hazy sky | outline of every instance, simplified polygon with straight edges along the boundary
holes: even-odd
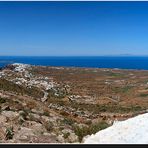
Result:
[[[101,2],[96,2],[0,2],[0,55],[44,55],[48,56],[87,55],[106,55],[123,54],[144,55],[148,55],[148,2]]]

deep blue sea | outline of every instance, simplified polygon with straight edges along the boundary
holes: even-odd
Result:
[[[38,57],[12,56],[0,56],[0,67],[3,67],[8,64],[16,63],[22,63],[36,65],[50,66],[54,66],[79,67],[98,68],[111,68],[130,69],[143,69],[148,70],[148,57],[128,57],[130,56],[125,57],[121,56],[122,57],[111,57],[107,56],[89,57]]]

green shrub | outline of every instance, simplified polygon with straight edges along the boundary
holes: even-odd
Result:
[[[49,116],[49,112],[44,112],[43,115],[45,116]]]
[[[0,104],[7,102],[6,101],[6,99],[5,98],[1,98],[0,96]]]
[[[140,94],[140,97],[147,97],[148,95],[148,94]]]
[[[133,86],[126,86],[122,88],[122,92],[125,93],[129,91],[132,87]]]
[[[73,125],[75,122],[73,119],[69,118],[64,118],[64,120],[62,122],[65,124],[69,125]]]
[[[54,126],[52,122],[48,121],[50,122],[46,122],[45,125],[45,129],[46,127],[47,131],[51,132],[53,128],[53,126]]]
[[[107,105],[97,105],[92,108],[94,114],[102,112],[106,112],[119,113],[124,113],[135,112],[144,110],[146,108],[144,108],[140,106],[128,105],[130,106],[123,106],[116,104],[109,104]]]
[[[64,139],[67,139],[70,134],[69,131],[68,133],[64,133],[63,135]]]
[[[87,127],[83,127],[75,126],[73,127],[74,129],[75,134],[78,136],[79,140],[79,142],[81,142],[83,138],[84,137],[88,135],[94,134],[101,130],[106,128],[109,127],[109,123],[108,125],[107,123],[103,121],[95,124],[93,124]]]
[[[26,120],[29,113],[29,110],[25,110],[25,108],[21,113],[20,111],[20,116],[22,116],[22,118]]]
[[[10,128],[9,126],[6,130],[6,140],[12,139],[14,134],[14,133],[12,125]]]
[[[125,74],[119,73],[108,72],[108,75],[114,77],[123,77],[124,75]]]
[[[90,125],[92,124],[92,121],[90,120],[86,121],[85,120],[85,124]]]

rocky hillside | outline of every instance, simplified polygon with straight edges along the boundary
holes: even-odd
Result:
[[[8,65],[0,71],[0,142],[3,143],[76,143],[83,142],[83,138],[88,135],[94,134],[100,130],[104,129],[112,125],[115,120],[123,120],[141,113],[147,112],[148,100],[148,71],[145,71],[110,69],[76,68],[35,66],[31,65],[15,63],[16,64]]]

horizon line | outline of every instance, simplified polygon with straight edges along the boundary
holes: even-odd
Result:
[[[120,54],[122,55],[118,54],[120,55],[0,55],[0,57],[95,57],[110,56],[117,56],[121,57],[119,56],[126,57],[139,56],[139,57],[142,56],[148,56],[148,55],[131,55],[133,54],[126,55],[122,54],[124,55]]]

